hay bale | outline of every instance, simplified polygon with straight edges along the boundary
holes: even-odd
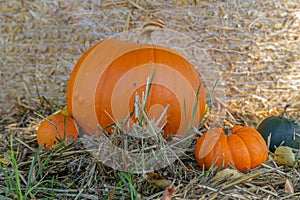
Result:
[[[226,89],[226,94],[221,99],[228,107],[229,112],[240,118],[246,123],[253,125],[257,124],[260,119],[270,114],[278,114],[287,102],[291,104],[290,113],[294,118],[299,118],[300,114],[300,78],[299,69],[300,49],[299,45],[300,39],[300,16],[299,12],[300,4],[298,0],[275,1],[191,1],[141,1],[137,4],[132,1],[63,1],[59,0],[51,1],[20,1],[13,0],[0,2],[0,20],[1,32],[0,45],[1,51],[0,92],[1,115],[9,114],[15,106],[12,102],[19,98],[19,102],[23,103],[32,108],[38,107],[42,96],[59,105],[65,105],[65,93],[70,73],[75,63],[83,52],[100,40],[112,37],[119,32],[139,27],[149,20],[158,18],[164,21],[167,27],[184,33],[197,41],[196,48],[206,52],[210,59],[208,62],[214,71],[220,72],[222,79],[220,87]]]

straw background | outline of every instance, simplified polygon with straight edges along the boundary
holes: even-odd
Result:
[[[256,126],[261,119],[270,115],[279,115],[286,104],[290,105],[287,111],[288,117],[300,121],[300,0],[130,0],[0,0],[0,199],[21,199],[23,192],[24,198],[37,199],[130,199],[136,193],[135,199],[282,199],[300,199],[300,152],[295,149],[296,161],[292,167],[281,166],[274,154],[270,153],[266,162],[259,167],[234,179],[228,175],[222,180],[215,180],[223,168],[212,168],[206,171],[196,163],[194,152],[196,141],[202,133],[213,126],[213,120],[220,121],[219,114],[225,114],[228,121]],[[50,152],[39,150],[37,140],[37,130],[43,118],[65,106],[68,81],[74,65],[83,53],[102,39],[126,37],[136,39],[133,32],[146,23],[158,19],[166,24],[166,35],[155,36],[154,41],[163,43],[172,48],[186,52],[188,59],[200,73],[208,89],[217,78],[221,78],[217,90],[218,110],[210,110],[215,116],[208,120],[181,157],[173,163],[150,174],[139,174],[123,173],[99,161],[82,142],[87,138],[83,134],[75,143],[65,142],[61,143]],[[142,154],[159,149],[159,154],[154,155],[152,159],[164,152],[164,140],[154,142],[153,138],[139,139],[116,126],[110,140],[119,147],[131,153],[138,152]],[[116,164],[131,165],[126,158],[105,146]],[[139,133],[150,129],[146,127],[137,126],[135,131]],[[152,124],[148,120],[146,124],[153,130]],[[154,126],[154,134],[159,132],[158,127]]]
[[[158,0],[154,1],[144,0],[131,0],[127,1],[117,0],[80,0],[76,1],[50,0],[41,1],[13,0],[0,0],[0,106],[0,120],[3,124],[14,110],[24,104],[31,108],[39,107],[39,97],[43,96],[50,101],[63,106],[65,102],[65,97],[69,76],[75,63],[84,52],[99,41],[106,38],[112,38],[117,33],[139,27],[153,19],[162,19],[168,28],[184,33],[197,41],[197,45],[209,55],[211,67],[222,74],[222,85],[226,90],[226,97],[221,99],[227,106],[228,112],[248,124],[255,125],[264,117],[273,114],[279,114],[287,103],[291,105],[288,110],[288,114],[296,120],[300,118],[300,20],[300,4],[298,0],[267,1],[257,0],[234,0],[230,1],[214,0],[209,1],[191,0]]]

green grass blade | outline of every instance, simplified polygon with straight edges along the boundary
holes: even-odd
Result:
[[[52,151],[47,157],[40,167],[39,168],[39,169],[36,175],[36,179],[39,175],[40,177],[40,175],[44,169],[45,167],[48,163],[53,153]]]
[[[6,171],[2,166],[0,163],[0,168],[6,179],[6,181],[8,189],[6,192],[7,194],[5,195],[8,195],[9,191],[11,191],[13,189],[13,185],[11,177],[9,177],[7,173],[6,172]]]
[[[23,196],[21,188],[21,183],[19,173],[17,161],[15,158],[14,154],[13,143],[13,133],[11,133],[10,138],[11,154],[10,153],[12,164],[12,165],[15,177],[15,184],[16,194],[20,200],[23,200]]]
[[[52,180],[47,180],[41,181],[45,178],[46,174],[38,183],[30,187],[26,192],[24,196],[27,197],[32,191],[36,190],[35,194],[39,193],[40,190],[36,189],[39,188],[37,187],[46,183],[50,183],[48,182],[52,183],[52,187],[53,185]],[[52,189],[53,191],[53,186]],[[51,194],[52,196],[52,191]],[[53,177],[52,178],[53,180]]]
[[[51,183],[51,194],[53,200],[55,198],[54,187],[54,177],[53,175],[50,183]]]
[[[131,200],[133,200],[137,199],[137,192],[133,185],[132,178],[131,180],[131,175],[129,174],[123,173],[125,172],[120,172],[120,174],[119,175],[122,182],[129,191],[130,193]]]
[[[27,180],[26,191],[28,191],[31,186],[32,177],[34,166],[36,163],[37,158],[39,153],[41,149],[40,147],[39,147],[34,157],[33,158],[30,166]],[[35,178],[34,182],[36,180],[36,176]]]
[[[198,106],[198,99],[199,99],[198,97],[200,93],[201,85],[199,85],[197,91],[195,98],[195,103],[193,108],[192,117],[191,121],[188,127],[190,129],[186,130],[189,131],[192,127],[194,123],[195,117],[197,112]]]
[[[210,96],[206,103],[207,105],[207,107],[204,113],[205,113],[202,117],[200,121],[204,122],[202,123],[198,126],[198,130],[207,122],[211,114],[211,112],[208,113],[210,114],[206,115],[206,114],[208,111],[211,111],[211,104],[213,100],[215,91],[217,86],[219,82],[219,79],[217,79],[214,84],[212,90],[210,92]],[[205,119],[203,118],[206,117]]]
[[[152,74],[150,78],[149,83],[147,83],[146,88],[145,99],[142,101],[144,101],[143,103],[143,107],[144,111],[146,109],[146,105],[149,94],[152,86],[153,82],[156,72],[156,68],[154,68]]]

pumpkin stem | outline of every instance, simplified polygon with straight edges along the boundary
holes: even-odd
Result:
[[[232,130],[230,126],[226,125],[224,127],[224,131],[226,136],[230,136],[232,134]]]
[[[286,112],[287,108],[291,105],[287,104],[286,104],[283,111],[280,116],[283,117],[287,116],[286,115]]]
[[[156,21],[152,21],[144,25],[143,25],[142,29],[143,28],[142,32],[137,41],[138,44],[145,42],[145,43],[149,43],[149,42],[153,43],[153,40],[151,36],[154,31],[159,30],[165,27],[165,25],[163,21],[161,20],[154,20]],[[141,41],[144,40],[143,42]]]

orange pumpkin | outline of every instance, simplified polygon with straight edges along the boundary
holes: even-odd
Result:
[[[37,141],[40,147],[46,150],[49,150],[54,144],[58,144],[60,140],[61,141],[66,141],[70,142],[75,141],[78,137],[78,129],[76,124],[74,120],[69,116],[59,113],[50,116],[43,120],[40,125],[37,132]]]
[[[229,166],[230,162],[234,166],[239,170],[243,172],[247,172],[251,169],[259,166],[266,161],[268,154],[268,149],[266,144],[263,138],[254,128],[250,127],[245,127],[237,125],[232,128],[227,127],[225,128],[215,128],[210,130],[201,136],[197,142],[195,150],[195,156],[196,160],[200,166],[204,166],[206,170],[210,168],[214,163],[214,166]]]
[[[198,126],[205,109],[206,99],[203,85],[200,78],[199,74],[189,62],[177,52],[169,48],[150,44],[141,44],[120,40],[111,39],[101,41],[86,52],[79,60],[74,68],[70,78],[67,93],[67,103],[68,111],[73,117],[81,128],[88,134],[94,134],[99,131],[97,127],[98,123],[104,129],[115,121],[120,121],[124,119],[133,111],[136,93],[141,97],[145,93],[147,82],[155,70],[154,77],[146,105],[146,109],[152,118],[157,119],[162,114],[165,107],[169,104],[164,120],[159,124],[166,124],[164,131],[166,135],[170,134],[185,133],[187,129],[187,122],[191,122],[194,116],[194,125]],[[134,117],[131,117],[131,124],[135,122]],[[197,107],[196,111],[193,115],[195,104]]]

